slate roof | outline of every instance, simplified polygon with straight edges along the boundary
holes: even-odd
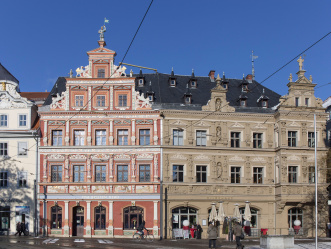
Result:
[[[176,79],[176,87],[171,87],[169,84],[169,77],[174,77],[170,74],[154,73],[152,74],[144,74],[142,75],[145,81],[144,86],[138,86],[138,80],[137,78],[135,88],[146,97],[148,92],[154,92],[154,98],[153,109],[178,109],[201,110],[202,106],[207,104],[210,99],[211,94],[210,90],[216,86],[216,80],[212,82],[209,77],[194,76],[198,87],[189,89],[190,94],[192,94],[192,100],[191,104],[185,104],[184,100],[184,96],[187,91],[187,86],[192,76],[174,75]],[[255,81],[248,83],[248,91],[244,93],[247,98],[246,103],[247,107],[240,107],[239,97],[243,94],[242,90],[242,79],[226,79],[228,83],[227,100],[231,106],[235,107],[236,111],[241,112],[258,112],[265,113],[274,112],[271,107],[276,106],[279,102],[280,95],[262,85]],[[47,105],[51,104],[52,100],[52,95],[58,93],[60,94],[66,90],[66,81],[64,77],[59,77],[44,104]],[[268,98],[268,108],[262,108],[258,101],[261,97]],[[139,77],[139,74],[134,74],[133,77]]]
[[[9,80],[17,83],[18,85],[19,83],[19,81],[4,67],[0,62],[0,80]]]

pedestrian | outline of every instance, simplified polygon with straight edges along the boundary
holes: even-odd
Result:
[[[241,249],[245,246],[242,245],[240,239],[241,241],[241,236],[243,232],[241,227],[240,222],[235,222],[235,224],[233,230],[233,234],[235,235],[236,239],[237,249]]]
[[[25,223],[23,222],[21,222],[21,234],[22,232],[24,236],[25,234]]]
[[[20,235],[21,226],[20,222],[17,222],[16,226],[16,230],[15,237],[18,233]]]
[[[210,223],[210,224],[207,231],[208,235],[209,243],[209,248],[212,248],[212,244],[213,244],[213,248],[216,248],[216,243],[218,231],[217,227],[212,223]]]
[[[197,239],[201,239],[201,234],[203,231],[203,230],[199,223],[197,225],[197,229],[196,227],[197,231]]]
[[[195,238],[195,235],[194,237],[196,229],[194,225],[192,225],[190,229],[191,238]]]

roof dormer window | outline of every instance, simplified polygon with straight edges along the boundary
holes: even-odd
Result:
[[[248,85],[247,84],[243,84],[242,86],[242,90],[243,92],[247,92],[248,90]]]
[[[142,78],[138,79],[138,85],[139,87],[143,87],[144,85],[144,80],[145,79]]]
[[[197,87],[197,83],[196,80],[191,80],[191,88],[196,88]]]
[[[192,99],[191,95],[186,95],[185,100],[185,104],[191,104],[191,97]]]
[[[153,102],[153,98],[154,100],[153,95],[154,94],[150,94],[149,96],[148,94],[148,98],[150,102]]]
[[[176,79],[170,79],[170,85],[171,87],[175,87],[176,85]]]
[[[240,106],[245,107],[246,107],[246,99],[241,99],[240,102]]]
[[[268,100],[262,100],[262,107],[264,108],[268,108]]]

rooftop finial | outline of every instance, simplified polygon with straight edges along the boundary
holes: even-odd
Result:
[[[254,63],[254,59],[257,59],[258,57],[259,56],[254,56],[253,53],[253,49],[252,52],[252,56],[251,54],[252,60],[252,80],[255,80],[255,72]]]

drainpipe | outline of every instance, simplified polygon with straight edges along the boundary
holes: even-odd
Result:
[[[161,129],[160,127],[161,141],[160,158],[161,163],[160,166],[160,240],[164,239],[163,238],[163,153],[162,149],[163,141],[163,119],[160,119],[160,123]]]

